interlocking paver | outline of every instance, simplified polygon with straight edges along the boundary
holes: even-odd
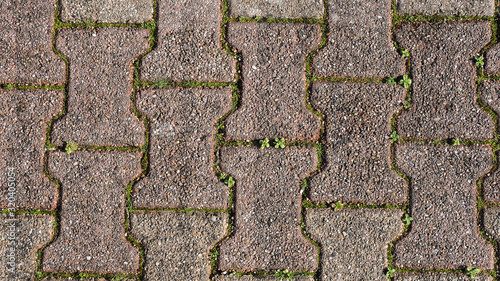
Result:
[[[324,13],[324,7],[323,0],[310,0],[306,1],[302,0],[275,1],[261,0],[229,0],[229,9],[231,17],[253,17],[276,18],[322,18]]]
[[[34,90],[8,90],[0,89],[0,173],[2,193],[7,195],[9,182],[13,182],[15,190],[14,201],[7,196],[1,196],[0,201],[1,208],[14,207],[24,209],[56,209],[57,186],[44,175],[43,163],[45,148],[47,124],[52,118],[63,110],[63,95],[62,91],[40,89]],[[13,174],[13,180],[8,182],[9,174]],[[9,206],[9,201],[15,204]]]
[[[394,279],[396,281],[491,281],[495,280],[490,275],[484,274],[476,275],[474,279],[464,274],[448,273],[441,272],[437,273],[420,273],[400,272],[396,272]]]
[[[52,32],[54,25],[55,1],[51,0],[33,0],[29,1],[15,0],[0,0],[0,84],[8,83],[19,84],[63,84],[65,80],[65,62],[52,51]]]
[[[495,240],[500,241],[500,208],[498,207],[489,207],[491,208],[487,208],[484,210],[483,219],[483,224],[485,228],[486,231],[491,235],[492,235]]]
[[[339,201],[351,203],[380,204],[390,204],[405,203],[407,194],[407,182],[391,168],[391,141],[388,136],[391,132],[391,117],[400,110],[405,96],[405,92],[403,87],[381,83],[314,82],[310,97],[311,105],[324,115],[326,136],[325,153],[325,167],[310,179],[310,197],[315,203],[325,202],[329,203]]]
[[[391,0],[353,0],[349,1],[339,0],[328,0],[328,23],[327,44],[313,56],[312,65],[313,74],[318,76],[340,78],[383,78],[389,76],[398,76],[403,74],[405,70],[404,59],[398,55],[391,39],[392,17]]]
[[[131,217],[131,228],[132,234],[142,245],[146,261],[144,269],[144,281],[169,280],[209,280],[211,269],[211,261],[210,252],[217,242],[225,236],[227,232],[228,215],[224,213],[184,212],[157,211],[149,212],[139,211],[133,213]]]
[[[487,112],[481,109],[477,103],[476,78],[476,69],[473,62],[473,58],[480,49],[490,41],[491,33],[491,23],[486,21],[477,21],[461,22],[448,21],[440,23],[430,23],[406,24],[398,28],[396,35],[397,42],[411,51],[411,74],[413,82],[412,104],[409,110],[403,112],[397,121],[397,131],[403,138],[420,139],[449,139],[453,138],[483,140],[492,138],[494,127],[492,118]]]
[[[230,110],[232,105],[232,97],[231,88],[216,89],[198,88],[171,88],[155,90],[141,90],[137,98],[137,107],[140,112],[145,114],[150,123],[150,135],[149,174],[136,185],[133,200],[135,207],[156,208],[200,208],[222,209],[227,208],[229,197],[229,188],[217,178],[213,168],[216,130],[215,125],[218,119]]]
[[[465,16],[493,16],[495,11],[495,0],[415,0],[399,0],[397,3],[397,10],[398,14],[410,15],[419,14],[430,16],[435,14],[449,16],[456,16],[460,15]]]
[[[466,146],[428,145],[417,143],[398,144],[395,149],[396,165],[399,170],[410,178],[411,193],[410,198],[410,214],[413,219],[409,233],[395,244],[394,253],[394,262],[397,267],[409,268],[440,269],[457,269],[467,267],[474,267],[490,271],[494,266],[494,258],[493,247],[484,239],[479,234],[477,214],[477,180],[492,168],[493,154],[490,146]]]
[[[148,21],[153,19],[153,0],[92,0],[88,1],[70,0],[62,0],[60,4],[60,17],[63,22],[84,22],[88,21],[110,23],[136,23]]]
[[[58,151],[49,153],[48,164],[48,171],[61,185],[62,192],[59,227],[59,235],[43,252],[42,271],[71,273],[79,271],[97,273],[136,273],[139,268],[139,251],[125,239],[125,186],[141,173],[141,153],[133,151],[77,151],[70,154]]]
[[[319,139],[320,119],[306,107],[306,83],[305,62],[306,56],[320,44],[320,26],[311,24],[270,23],[252,22],[230,22],[228,28],[228,42],[241,53],[242,61],[242,81],[241,106],[227,118],[226,135],[227,140],[251,140],[269,138],[284,138],[289,141],[304,140],[308,141]]]
[[[233,176],[236,182],[235,193],[233,232],[232,236],[222,242],[220,247],[219,268],[225,270],[251,271],[256,270],[275,270],[286,269],[294,271],[314,271],[317,267],[317,251],[314,245],[302,236],[300,227],[301,219],[301,202],[300,181],[313,172],[317,164],[317,157],[316,150],[311,147],[287,147],[283,149],[261,149],[254,147],[222,147],[221,152],[221,167],[223,171]]]
[[[235,59],[222,48],[221,38],[222,4],[221,0],[187,0],[183,1],[173,0],[158,0],[158,18],[157,23],[158,27],[157,44],[152,51],[143,57],[140,74],[142,80],[149,81],[163,80],[174,81],[232,82],[235,78],[236,70]]]
[[[321,260],[322,266],[320,276],[322,280],[387,280],[384,270],[387,266],[387,252],[388,244],[403,232],[403,224],[401,220],[402,210],[368,209],[351,209],[336,211],[324,208],[306,209],[304,218],[306,225],[306,231],[312,239],[320,244],[322,251]]]
[[[500,44],[495,44],[485,52],[485,61],[484,68],[483,70],[485,75],[499,75],[500,73]]]
[[[110,28],[84,29],[81,28],[63,29],[57,33],[56,48],[69,60],[69,77],[67,105],[67,113],[55,122],[52,131],[52,140],[57,146],[70,141],[78,145],[97,146],[138,146],[144,143],[144,125],[131,110],[131,98],[133,87],[133,77],[132,64],[149,46],[148,36],[150,30],[144,29],[121,28]]]
[[[256,277],[251,275],[237,276],[227,276],[220,275],[222,276],[218,276],[213,279],[215,281],[275,281],[282,280],[284,279],[279,279],[275,277]],[[292,279],[288,279],[286,280],[301,281],[314,281],[314,277],[312,276],[293,276]]]
[[[54,217],[50,215],[28,214],[23,214],[12,216],[9,214],[0,214],[0,261],[2,265],[0,268],[0,280],[5,281],[31,281],[36,279],[38,250],[51,240],[54,233]]]
[[[481,99],[482,103],[486,105],[493,110],[496,114],[500,114],[500,82],[492,80],[486,80],[480,85]],[[483,198],[486,202],[493,203],[500,203],[500,189],[498,188],[499,184],[499,169],[495,169],[485,177],[482,184]]]

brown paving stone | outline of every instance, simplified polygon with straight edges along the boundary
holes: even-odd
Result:
[[[1,189],[4,196],[0,197],[0,208],[14,207],[18,209],[55,209],[56,205],[57,187],[44,174],[43,161],[45,149],[46,133],[48,122],[63,109],[63,93],[60,91],[40,89],[36,90],[0,90],[0,169]],[[12,182],[15,186],[15,201],[10,200],[16,206],[9,205],[8,186]],[[12,179],[8,182],[9,174],[13,174]]]
[[[435,14],[449,16],[456,16],[460,15],[469,16],[493,16],[495,11],[495,0],[398,0],[397,11],[399,14],[408,15],[420,14],[428,16],[435,15]]]
[[[322,0],[280,0],[276,1],[260,0],[231,0],[228,2],[229,6],[229,10],[231,17],[236,17],[240,16],[245,17],[283,18],[323,18],[324,10],[324,5]]]
[[[14,215],[0,214],[0,261],[2,266],[0,268],[0,281],[35,281],[37,269],[38,250],[51,240],[54,233],[54,217],[50,215],[26,214]],[[15,258],[14,265],[15,269],[12,273],[13,266],[10,258]]]
[[[228,42],[241,53],[242,61],[242,81],[241,106],[227,118],[226,137],[230,140],[245,140],[284,138],[289,141],[304,140],[309,141],[319,139],[320,119],[306,107],[306,84],[305,61],[307,55],[320,44],[320,26],[311,24],[271,23],[247,22],[230,22],[228,28]]]
[[[380,204],[396,204],[406,202],[407,190],[407,184],[405,180],[391,169],[391,141],[388,136],[391,132],[391,117],[402,108],[402,102],[405,97],[405,92],[403,87],[381,83],[314,82],[310,97],[311,105],[324,115],[326,136],[325,159],[326,165],[321,171],[310,179],[310,197],[315,203],[325,202],[329,203],[339,201],[351,203]]]
[[[218,241],[226,235],[227,231],[228,216],[226,213],[184,212],[157,211],[151,212],[138,211],[131,214],[131,229],[133,237],[142,245],[145,257],[144,272],[144,281],[169,280],[209,280],[211,269],[211,263],[210,252]]]
[[[282,280],[275,277],[256,277],[251,275],[235,276],[223,275],[219,275],[221,276],[217,276],[212,280],[217,281],[275,281]],[[312,276],[295,276],[290,280],[297,281],[314,281],[314,277]],[[286,279],[289,280],[291,279]]]
[[[55,0],[32,0],[28,1],[16,0],[0,0],[0,84],[8,83],[19,84],[57,84],[62,85],[65,80],[65,62],[52,51],[52,31],[54,26]]]
[[[69,60],[69,76],[67,108],[67,113],[54,123],[52,131],[52,141],[57,145],[61,145],[65,142],[71,141],[79,145],[98,146],[138,146],[144,143],[144,125],[131,110],[131,98],[133,87],[133,76],[132,65],[139,55],[147,50],[149,46],[148,36],[150,30],[144,29],[117,28],[79,29],[63,29],[58,32],[56,43],[57,49]]]
[[[153,19],[153,0],[92,0],[88,1],[72,0],[62,0],[60,4],[60,17],[63,22],[84,22],[89,20],[93,22],[116,23],[138,23],[148,21]]]
[[[474,279],[464,274],[448,273],[422,273],[400,272],[396,272],[394,279],[396,281],[491,281],[495,280],[489,275],[485,274],[476,275]]]
[[[139,251],[125,239],[125,189],[128,184],[141,173],[141,153],[132,151],[77,151],[70,154],[57,151],[49,154],[48,163],[48,171],[61,185],[62,193],[60,215],[59,235],[43,252],[42,271],[72,273],[76,272],[105,273],[136,273],[139,268]]]
[[[490,48],[486,51],[485,58],[485,63],[484,68],[483,70],[485,75],[491,75],[491,76],[500,74],[500,44],[495,44]]]
[[[337,211],[327,208],[313,208],[306,210],[305,218],[306,230],[309,237],[320,244],[322,251],[321,260],[322,268],[319,274],[322,280],[354,281],[361,280],[387,280],[384,270],[387,266],[387,245],[403,232],[403,224],[401,220],[402,210],[370,209],[348,209]]]
[[[153,50],[142,58],[141,75],[141,80],[150,81],[162,80],[175,81],[231,82],[235,79],[236,65],[234,58],[222,48],[221,38],[222,4],[221,0],[157,0],[158,18],[157,23],[158,27],[157,42]]]
[[[466,267],[474,267],[486,270],[492,270],[494,266],[493,246],[480,236],[478,226],[477,201],[477,180],[492,168],[493,154],[490,146],[468,146],[428,145],[417,143],[405,143],[396,146],[395,159],[398,170],[407,175],[410,179],[411,192],[410,199],[410,214],[413,219],[409,233],[395,244],[393,261],[395,266],[403,268],[426,269],[458,269]]]
[[[500,241],[500,208],[498,207],[489,207],[484,210],[483,217],[483,223],[484,227],[488,234],[490,234],[495,240]]]
[[[317,157],[316,150],[312,147],[287,147],[283,149],[268,148],[264,149],[253,147],[222,147],[221,152],[221,167],[223,171],[231,175],[236,181],[235,192],[233,231],[232,236],[222,242],[219,252],[219,269],[243,271],[266,270],[314,271],[317,267],[317,248],[301,234],[301,202],[300,181],[314,171],[317,164]]]
[[[448,139],[452,138],[485,140],[493,137],[493,121],[490,115],[479,107],[476,101],[477,97],[476,84],[476,69],[473,62],[473,58],[480,49],[490,41],[491,33],[491,22],[483,21],[457,22],[448,21],[434,24],[426,23],[411,25],[404,25],[398,28],[396,34],[397,42],[411,51],[411,74],[413,82],[412,104],[409,110],[403,112],[397,121],[397,131],[403,138],[420,139]]]
[[[231,88],[216,89],[200,88],[172,88],[155,90],[140,90],[137,99],[137,109],[148,118],[150,124],[149,163],[149,174],[136,185],[133,197],[134,206],[142,208],[198,208],[223,209],[227,208],[229,197],[229,188],[216,177],[213,167],[216,129],[215,125],[218,119],[231,109],[232,103],[232,97]]]
[[[405,61],[397,52],[392,42],[392,19],[391,0],[354,0],[350,1],[340,0],[328,0],[328,23],[327,44],[313,56],[312,65],[313,74],[317,76],[340,78],[383,78],[389,76],[398,76],[403,74],[405,70]]]

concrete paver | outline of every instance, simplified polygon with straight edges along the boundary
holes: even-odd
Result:
[[[456,16],[460,15],[465,16],[493,16],[495,11],[495,0],[476,0],[472,1],[468,0],[398,0],[397,11],[400,14],[410,15],[417,14],[421,14],[429,16],[437,14],[439,15],[452,16]]]
[[[61,9],[60,13],[61,21],[66,22],[79,23],[87,21],[109,23],[137,23],[149,21],[153,19],[153,0],[92,0],[88,1],[68,0],[62,0],[60,5]]]
[[[406,273],[396,272],[394,280],[397,281],[493,281],[492,276],[485,274],[476,275],[474,279],[464,274],[448,273],[440,272],[442,273],[416,273],[404,272]]]
[[[281,0],[275,1],[261,0],[229,0],[229,9],[231,17],[249,17],[278,18],[323,18],[324,6],[323,0],[286,0],[288,1]]]

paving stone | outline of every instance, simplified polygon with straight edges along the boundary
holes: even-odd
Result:
[[[86,278],[78,279],[70,277],[66,278],[44,278],[39,280],[44,281],[80,281],[78,280],[85,281],[108,281],[104,278]],[[135,281],[135,279],[126,279],[122,281]]]
[[[500,83],[496,81],[492,80],[486,80],[480,85],[481,99],[482,103],[492,109],[496,114],[500,114]],[[499,179],[500,181],[499,169],[495,169],[488,174],[484,179],[482,183],[483,200],[489,203],[500,203],[500,198]]]
[[[306,209],[305,217],[306,231],[311,238],[320,244],[322,251],[321,260],[322,268],[319,274],[322,280],[387,280],[384,270],[388,265],[387,249],[390,242],[403,233],[403,224],[401,220],[402,211],[395,209],[347,209],[336,211],[324,208]]]
[[[306,85],[305,60],[307,55],[320,45],[320,25],[306,24],[276,23],[244,22],[230,22],[228,28],[228,42],[241,53],[242,61],[242,81],[241,106],[227,118],[226,134],[227,140],[245,140],[284,138],[289,141],[311,141],[319,138],[320,124],[320,119],[306,107]]]
[[[65,142],[72,141],[78,145],[95,146],[139,146],[144,143],[144,125],[131,110],[131,97],[133,89],[133,77],[132,64],[140,54],[145,52],[149,46],[148,36],[149,29],[115,28],[81,29],[77,28],[59,30],[56,40],[56,48],[69,60],[69,77],[67,107],[67,113],[60,119],[55,122],[52,131],[52,140],[54,144],[61,145]]]
[[[484,227],[488,234],[490,234],[495,240],[500,241],[500,208],[498,207],[489,207],[484,210],[483,219],[483,223]]]
[[[234,192],[235,196],[233,230],[232,236],[222,242],[219,252],[219,269],[224,270],[250,271],[261,270],[269,271],[273,270],[310,271],[316,271],[318,254],[316,247],[301,234],[301,201],[300,182],[316,169],[317,161],[317,155],[314,147],[286,147],[282,149],[271,148],[265,149],[254,147],[222,147],[221,152],[221,169],[235,179]]]
[[[410,215],[413,219],[409,233],[395,244],[393,261],[396,267],[419,269],[460,269],[466,267],[475,267],[484,270],[492,270],[494,266],[493,246],[480,236],[478,227],[477,200],[477,180],[492,168],[493,154],[490,146],[467,146],[427,145],[419,143],[407,143],[397,145],[395,151],[395,160],[397,169],[410,178],[411,193],[410,198]]]
[[[71,273],[78,272],[135,274],[139,268],[139,250],[125,239],[125,189],[128,184],[141,173],[141,153],[133,151],[97,151],[77,151],[70,154],[58,151],[49,153],[48,164],[48,172],[61,184],[62,194],[60,212],[59,235],[43,252],[42,270],[48,272],[58,272]]]
[[[65,62],[54,53],[52,49],[52,32],[54,25],[55,0],[34,0],[30,1],[14,0],[0,0],[0,84],[5,84],[9,83],[18,84],[55,84],[62,85],[65,81]]]
[[[447,16],[456,16],[460,15],[467,16],[493,16],[495,11],[495,0],[398,0],[397,10],[398,14],[409,15],[419,14],[429,16],[437,14]]]
[[[493,76],[494,75],[499,75],[500,73],[500,44],[495,44],[485,52],[485,64],[483,70],[484,74],[487,75]]]
[[[110,23],[137,23],[149,21],[153,19],[153,15],[154,9],[153,4],[153,0],[92,0],[88,1],[70,0],[62,0],[60,5],[61,9],[60,13],[60,17],[63,22],[84,22],[88,21]]]
[[[229,0],[229,9],[231,17],[253,17],[276,18],[316,18],[318,19],[323,18],[324,10],[324,5],[322,0],[279,0],[275,1],[261,0]]]
[[[396,85],[389,85],[385,83],[327,82],[314,82],[310,97],[311,105],[324,115],[326,136],[325,153],[325,164],[321,171],[310,178],[310,197],[315,203],[326,202],[330,203],[339,201],[350,203],[381,204],[400,204],[406,202],[407,192],[407,184],[405,180],[391,169],[391,141],[389,137],[391,130],[391,117],[400,110],[405,96],[404,88]]]
[[[405,61],[396,51],[392,41],[392,19],[391,0],[354,0],[350,1],[340,0],[328,0],[328,23],[327,44],[313,56],[312,65],[313,74],[317,76],[340,78],[384,78],[388,76],[399,76],[405,72]]]
[[[222,11],[222,0],[157,0],[158,12],[157,26],[158,30],[157,42],[152,51],[143,57],[140,74],[142,80],[147,81],[165,80],[172,81],[230,82],[235,80],[236,68],[235,59],[222,48],[221,37]]]
[[[491,281],[495,280],[489,275],[485,274],[476,275],[474,279],[464,274],[448,273],[441,272],[443,273],[422,273],[400,272],[396,272],[394,279],[396,281]]]
[[[491,23],[486,21],[477,21],[461,22],[448,21],[434,24],[426,23],[411,25],[404,25],[398,28],[396,34],[396,40],[403,47],[411,51],[411,74],[413,81],[412,105],[409,110],[402,112],[397,121],[397,131],[403,138],[420,139],[451,139],[484,140],[493,138],[494,123],[490,115],[479,107],[477,103],[476,78],[476,69],[473,62],[473,58],[480,49],[490,41],[491,33]]]
[[[23,214],[15,215],[11,214],[0,214],[0,241],[1,245],[0,250],[0,261],[2,265],[0,268],[0,280],[3,281],[35,281],[37,269],[38,250],[51,240],[54,233],[54,217],[50,215],[28,214]]]
[[[235,276],[223,275],[216,276],[213,280],[216,281],[269,281],[282,280],[275,277],[274,276],[270,277],[256,277],[251,275]],[[295,276],[290,280],[297,281],[314,281],[314,277],[312,276]],[[286,279],[289,280],[291,279]]]
[[[211,269],[211,263],[210,252],[218,241],[224,237],[227,233],[228,216],[226,213],[184,212],[157,211],[149,212],[140,211],[132,213],[131,220],[132,234],[142,246],[145,254],[144,275],[144,281],[169,280],[209,280]]]
[[[0,176],[3,195],[0,199],[0,207],[5,209],[12,207],[16,209],[48,209],[52,210],[56,208],[57,187],[44,175],[43,163],[48,122],[56,115],[63,110],[63,93],[60,91],[40,89],[36,90],[12,90],[0,89]],[[11,197],[8,193],[9,184],[12,192],[16,192]]]
[[[218,119],[231,109],[232,103],[232,97],[231,88],[216,89],[200,88],[172,88],[155,90],[141,90],[137,98],[137,108],[148,118],[150,125],[150,135],[149,174],[136,184],[133,200],[135,207],[152,208],[197,208],[224,209],[228,207],[229,193],[229,188],[217,178],[213,168],[216,130],[215,125]]]

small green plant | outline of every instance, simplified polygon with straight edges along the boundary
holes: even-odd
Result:
[[[268,138],[263,139],[265,140],[260,140],[261,148],[261,149],[270,147],[269,140]]]
[[[405,89],[409,89],[412,83],[412,81],[409,77],[409,76],[405,74],[399,82],[399,84],[403,85]]]
[[[293,278],[293,273],[287,270],[279,271],[279,270],[275,272],[275,277],[280,280],[292,280]]]
[[[387,78],[386,79],[386,83],[387,83],[391,85],[393,85],[397,84],[396,79],[396,77],[389,77]]]
[[[78,146],[73,142],[67,142],[66,144],[65,151],[69,154],[70,154],[78,149]]]
[[[475,59],[476,62],[475,63],[476,66],[480,67],[484,66],[484,57],[482,56],[476,56]]]
[[[396,269],[392,268],[388,268],[386,274],[387,277],[392,278],[394,274],[396,271]]]
[[[225,180],[227,178],[227,174],[223,173],[221,173],[220,178],[221,180]]]
[[[475,278],[475,276],[481,273],[481,270],[477,268],[469,267],[467,267],[466,272],[466,274],[470,276],[471,278]]]
[[[5,88],[10,89],[14,89],[14,86],[10,84],[9,84],[5,86],[7,87]]]
[[[285,139],[283,138],[280,139],[276,138],[275,139],[275,148],[284,148],[285,146]]]
[[[400,136],[395,132],[397,131],[392,131],[392,132],[389,137],[390,137],[391,141],[391,143],[397,142],[401,141],[401,140]]]
[[[458,139],[453,139],[453,144],[454,146],[459,145],[461,144],[459,139],[457,138]]]
[[[404,218],[402,220],[405,224],[406,227],[408,227],[411,223],[413,220],[413,218],[411,217],[406,213]]]
[[[335,204],[335,206],[334,210],[336,211],[344,207],[345,206],[341,201],[337,201]]]
[[[218,258],[219,254],[220,253],[216,250],[212,252],[211,255],[211,259],[214,260]]]
[[[405,49],[402,51],[402,57],[405,58],[410,56],[410,54],[409,50]]]
[[[225,182],[226,185],[231,188],[232,187],[234,186],[235,182],[233,178],[231,177],[229,177]]]

